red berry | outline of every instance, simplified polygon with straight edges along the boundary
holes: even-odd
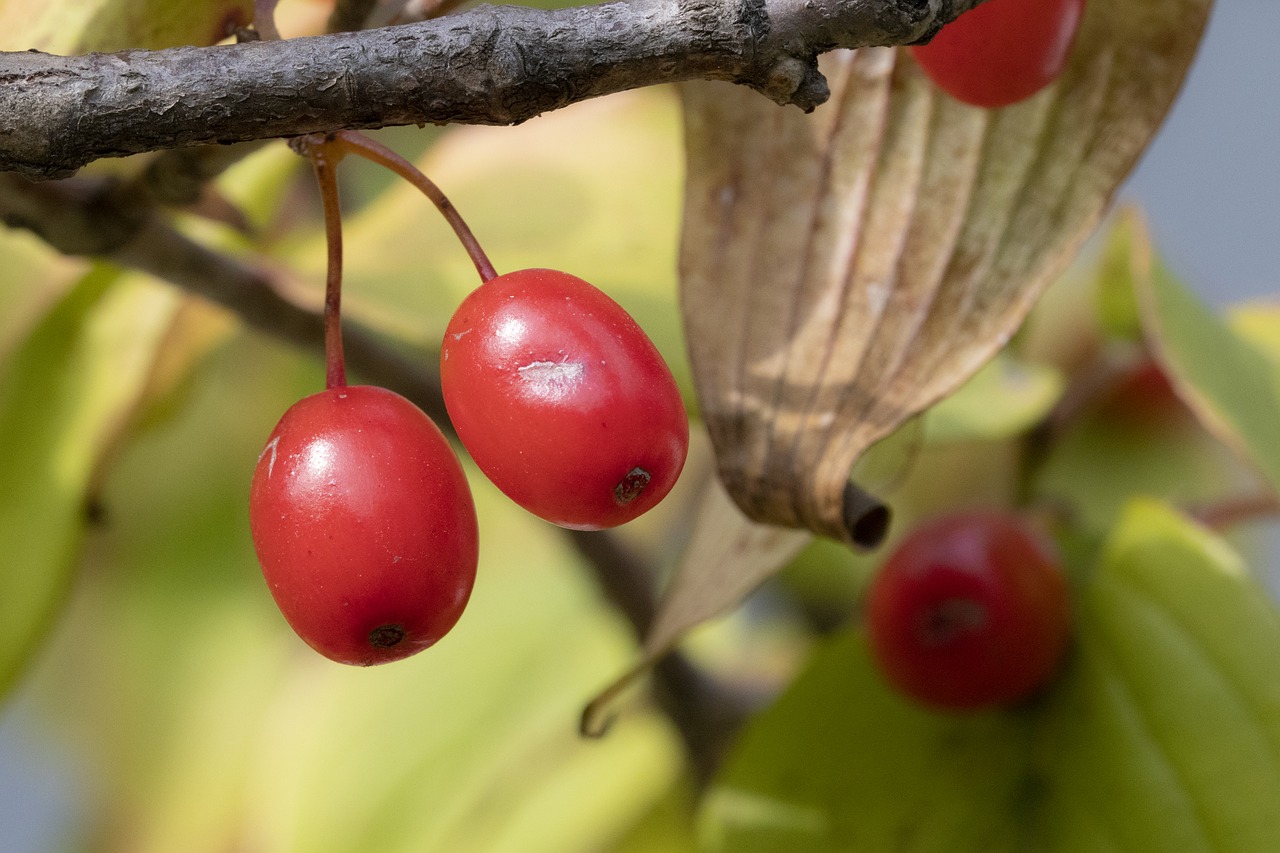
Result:
[[[410,401],[381,387],[335,387],[299,401],[286,412],[274,430],[255,467],[250,498],[252,539],[267,583],[284,617],[304,641],[326,657],[346,664],[373,665],[403,658],[429,647],[451,629],[463,611],[472,590],[478,558],[477,520],[467,481],[456,455],[436,425]]]
[[[492,278],[470,294],[449,323],[442,348],[441,377],[446,406],[459,437],[481,470],[511,499],[534,514],[559,525],[583,530],[612,527],[633,519],[657,504],[674,485],[686,459],[689,424],[676,383],[657,349],[631,317],[613,299],[583,280],[555,270],[527,269]]]
[[[1102,414],[1114,423],[1118,422],[1149,431],[1159,431],[1187,423],[1194,416],[1178,395],[1171,380],[1161,365],[1148,356],[1120,376],[1113,387],[1103,394],[1100,401]]]
[[[1067,583],[1047,545],[1018,519],[1007,515],[975,512],[941,517],[914,530],[882,566],[872,585],[868,602],[868,628],[872,651],[887,679],[905,694],[925,704],[944,709],[972,709],[1002,705],[1027,697],[1050,678],[1066,648],[1070,624]]]
[[[980,107],[993,108],[1006,106],[1029,97],[1056,79],[1063,70],[1084,10],[1084,0],[988,0],[944,27],[929,44],[910,48],[915,58],[935,84],[958,100]]]

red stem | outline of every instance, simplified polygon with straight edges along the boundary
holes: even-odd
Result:
[[[346,381],[340,313],[343,254],[340,204],[335,168],[345,152],[341,147],[327,140],[312,142],[306,146],[306,152],[310,159],[319,185],[323,207],[327,249],[326,285],[324,315],[326,367],[326,389],[346,387]]]
[[[281,37],[275,25],[274,14],[278,0],[254,0],[254,27],[263,40],[280,40]]]
[[[1256,494],[1243,495],[1225,499],[1213,504],[1190,508],[1189,514],[1198,521],[1213,530],[1221,532],[1240,524],[1260,520],[1273,519],[1280,514],[1280,497],[1270,491]]]
[[[336,133],[331,144],[345,153],[353,153],[389,169],[416,187],[430,199],[452,228],[473,262],[483,282],[487,282],[497,277],[497,273],[472,232],[457,210],[435,183],[429,179],[409,161],[369,137],[356,132],[343,130]]]

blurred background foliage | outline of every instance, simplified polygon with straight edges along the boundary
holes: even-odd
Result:
[[[634,660],[635,641],[563,534],[513,507],[472,471],[483,538],[477,589],[461,623],[436,649],[394,666],[354,671],[316,657],[288,630],[261,581],[247,530],[246,488],[262,442],[285,407],[323,386],[321,360],[245,329],[229,314],[135,273],[57,256],[21,232],[0,231],[0,485],[0,685],[6,731],[55,763],[0,768],[5,777],[56,771],[61,806],[45,849],[112,851],[395,851],[970,850],[1271,851],[1280,832],[1280,631],[1256,529],[1205,510],[1271,499],[1279,471],[1280,311],[1264,301],[1217,312],[1204,305],[1154,257],[1139,214],[1123,213],[1052,290],[1009,348],[960,392],[883,443],[866,473],[894,504],[898,536],[920,517],[963,506],[1028,506],[1058,534],[1076,590],[1079,635],[1066,672],[1047,694],[1026,707],[961,718],[929,714],[892,695],[871,666],[857,620],[861,592],[880,558],[816,541],[739,612],[691,637],[685,651],[714,677],[772,700],[748,725],[715,779],[702,791],[671,722],[645,701],[632,704],[603,741],[580,741],[574,728],[583,703]],[[583,104],[514,129],[383,130],[382,141],[417,159],[466,216],[499,270],[555,265],[595,282],[634,314],[667,357],[693,404],[674,294],[682,170],[677,104],[671,91],[650,90]],[[451,311],[475,282],[470,262],[424,198],[362,164],[345,163],[348,315],[429,360]],[[324,271],[318,208],[306,163],[276,144],[241,162],[217,183],[253,226],[247,234],[190,216],[183,225],[195,238],[260,260],[316,301]],[[199,42],[240,3],[193,3],[139,32],[126,2],[64,3],[23,19],[24,2],[0,4],[0,21],[60,22],[46,50]],[[702,449],[668,503],[627,530],[627,540],[661,572],[672,564],[708,466]],[[322,27],[328,4],[299,0],[281,6],[285,34]],[[0,847],[30,819],[19,800],[0,822]],[[24,35],[7,27],[5,49]]]

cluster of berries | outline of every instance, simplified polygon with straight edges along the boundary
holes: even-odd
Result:
[[[457,436],[482,472],[517,504],[552,523],[575,529],[601,529],[623,524],[650,509],[671,490],[684,464],[689,436],[687,416],[671,372],[648,337],[618,303],[582,279],[551,269],[526,269],[498,276],[458,213],[431,182],[406,161],[360,134],[344,132],[299,143],[314,165],[325,202],[329,257],[326,327],[327,389],[290,407],[273,431],[255,469],[249,506],[254,543],[268,585],[287,621],[317,651],[338,662],[365,666],[399,659],[431,646],[454,626],[469,600],[477,569],[479,538],[474,504],[461,464],[440,428],[412,402],[384,388],[346,385],[340,331],[341,234],[334,165],[351,152],[390,168],[422,190],[447,218],[475,263],[483,283],[465,299],[446,329],[439,364],[444,400]],[[947,517],[917,529],[882,566],[868,601],[868,621],[872,650],[889,680],[904,693],[933,706],[956,709],[1004,704],[1027,696],[1048,679],[1065,650],[1069,628],[1066,583],[1050,552],[1027,527],[1008,515],[968,513]],[[1029,97],[1060,75],[1083,12],[1084,0],[989,0],[945,28],[929,45],[912,48],[916,60],[938,87],[965,103],[995,109]]]
[[[457,436],[481,471],[517,504],[550,522],[575,529],[603,529],[627,522],[653,507],[671,490],[685,462],[689,433],[687,416],[674,378],[655,346],[623,308],[585,280],[551,269],[526,269],[498,276],[453,207],[415,167],[366,137],[346,132],[298,144],[311,157],[324,196],[330,257],[326,313],[327,388],[293,405],[278,422],[257,462],[249,498],[253,542],[269,588],[289,624],[313,649],[338,662],[366,666],[404,658],[434,644],[455,625],[469,599],[477,570],[479,539],[475,507],[464,471],[446,436],[416,404],[385,388],[346,385],[339,322],[341,237],[334,167],[343,154],[356,153],[394,169],[427,193],[454,227],[481,274],[482,284],[466,298],[448,325],[440,355],[444,402]]]

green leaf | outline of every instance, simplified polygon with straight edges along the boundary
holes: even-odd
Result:
[[[60,255],[31,233],[12,229],[2,229],[0,233],[0,256],[4,265],[4,274],[0,279],[0,364],[21,343],[54,303],[83,277],[88,266],[85,261]]]
[[[132,279],[111,287],[116,273],[101,268],[88,276],[44,318],[6,363],[0,381],[0,511],[0,549],[6,565],[0,573],[0,693],[9,687],[34,647],[65,590],[85,528],[85,503],[92,476],[145,388],[158,349],[181,300],[175,292]]]
[[[1144,325],[1151,346],[1179,394],[1195,412],[1205,426],[1240,455],[1254,464],[1275,488],[1280,488],[1280,397],[1276,368],[1267,355],[1202,303],[1163,266],[1157,263],[1140,288]]]
[[[1159,503],[1143,500],[1130,505],[1088,572],[1078,572],[1076,643],[1062,675],[1043,698],[1018,710],[954,716],[925,712],[894,695],[877,674],[860,631],[841,634],[822,647],[794,685],[748,729],[713,788],[701,814],[706,848],[746,851],[1035,851],[1143,853],[1272,852],[1280,830],[1280,617],[1226,543]]]
[[[1016,436],[1039,422],[1052,408],[1061,396],[1065,386],[1062,375],[1051,367],[1018,360],[1002,353],[981,369],[956,392],[933,407],[925,414],[925,433],[928,440],[936,443],[981,440],[996,440]]]
[[[1107,543],[1099,567],[1080,600],[1079,640],[1072,668],[1048,707],[1038,749],[1046,789],[1036,821],[1037,850],[1198,851],[1273,852],[1280,828],[1280,662],[1280,618],[1263,592],[1249,579],[1238,556],[1220,540],[1159,503],[1142,500],[1131,505]]]
[[[1228,317],[1231,326],[1234,330],[1267,355],[1280,370],[1280,304],[1272,300],[1259,300],[1234,306],[1230,309]]]
[[[701,816],[704,840],[708,849],[749,853],[757,851],[921,851],[990,853],[1013,849],[1009,815],[1018,804],[1029,758],[1029,725],[1025,715],[1001,714],[956,717],[933,714],[906,702],[887,686],[874,668],[861,633],[848,631],[822,647],[805,672],[779,702],[753,724],[719,778]]]
[[[1117,216],[1106,236],[1106,241],[1096,270],[1095,291],[1099,321],[1104,330],[1113,337],[1125,340],[1139,340],[1143,331],[1135,288],[1136,279],[1151,256],[1150,239],[1142,213],[1136,207],[1126,207]]]
[[[1208,503],[1221,498],[1234,485],[1231,455],[1204,432],[1190,416],[1144,418],[1109,405],[1083,415],[1057,443],[1034,481],[1037,498],[1070,508],[1079,526],[1099,536],[1108,532],[1125,505],[1137,494],[1155,497],[1184,505]]]

